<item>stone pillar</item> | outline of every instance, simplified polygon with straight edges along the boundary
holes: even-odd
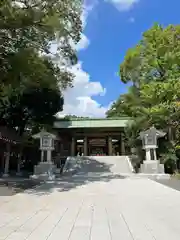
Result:
[[[41,162],[44,162],[44,150],[41,150]]]
[[[52,158],[51,160],[52,156],[51,157],[52,153],[51,155],[52,151],[51,150],[47,150],[47,162],[50,162],[48,163],[52,162]]]
[[[112,140],[112,137],[110,136],[108,136],[108,155],[111,156],[113,155]]]
[[[145,149],[146,153],[146,161],[150,161],[151,159],[151,154],[150,149]]]
[[[154,160],[157,161],[157,156],[156,149],[152,150],[154,151]]]
[[[75,156],[75,139],[76,138],[72,137],[71,144],[71,156]]]
[[[10,154],[10,147],[11,149],[10,143],[6,143],[6,150],[5,163],[4,172],[3,176],[5,177],[9,176],[9,168]]]
[[[120,141],[121,147],[121,155],[124,156],[125,154],[125,146],[123,137],[123,133],[121,133],[121,137]]]
[[[87,137],[84,137],[84,150],[83,155],[86,156],[88,155],[87,146]]]

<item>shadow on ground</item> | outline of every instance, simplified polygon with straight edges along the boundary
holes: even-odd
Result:
[[[85,185],[95,182],[108,182],[114,179],[125,179],[126,177],[122,175],[113,173],[112,174],[111,169],[112,165],[103,163],[90,158],[84,157],[82,162],[77,165],[75,170],[68,173],[68,172],[64,175],[58,178],[54,181],[48,182],[35,189],[31,191],[29,191],[29,194],[44,195],[52,193],[54,188],[56,188],[56,191],[62,192],[66,192],[79,187]]]
[[[0,196],[12,196],[18,193],[23,192],[26,190],[31,189],[32,189],[37,186],[40,185],[40,182],[36,180],[25,179],[23,178],[13,177],[15,178],[1,178],[0,181]]]

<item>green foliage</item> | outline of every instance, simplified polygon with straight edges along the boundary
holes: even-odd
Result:
[[[167,151],[160,155],[160,159],[161,161],[165,166],[165,168],[166,172],[172,174],[177,171],[177,162],[178,158],[177,158],[175,149],[172,147],[173,148],[168,148]]]
[[[107,117],[114,117],[124,115],[130,117],[135,121],[128,128],[126,131],[127,138],[129,139],[129,145],[133,147],[138,145],[137,137],[140,131],[148,128],[153,125],[160,129],[164,129],[168,134],[168,139],[172,146],[172,150],[164,151],[165,155],[163,157],[165,162],[176,162],[175,150],[175,146],[180,145],[179,139],[180,139],[180,70],[180,25],[175,26],[171,25],[165,28],[157,24],[156,23],[153,27],[143,34],[142,40],[133,48],[128,51],[123,62],[120,66],[120,75],[121,79],[124,83],[131,82],[132,84],[127,93],[121,95],[117,101],[113,105],[111,109],[107,113]]]
[[[141,41],[133,48],[128,51],[124,60],[120,67],[120,73],[122,81],[126,83],[127,82],[132,81],[138,85],[145,82],[148,83],[152,81],[163,81],[171,79],[178,79],[180,75],[179,69],[180,55],[180,40],[179,36],[180,32],[180,25],[170,25],[164,29],[161,25],[155,24],[154,26],[144,33]]]
[[[10,96],[8,103],[5,108],[1,110],[1,122],[0,120],[1,125],[7,125],[13,127],[15,126],[19,128],[20,133],[23,133],[25,127],[28,126],[40,124],[53,124],[54,116],[57,112],[57,111],[62,110],[63,103],[63,99],[60,94],[59,90],[50,89],[46,88],[33,87],[28,89],[22,93],[18,94],[16,92]]]
[[[27,126],[35,126],[43,124],[52,124],[53,115],[62,110],[63,102],[61,91],[72,85],[73,75],[66,70],[66,65],[76,64],[77,60],[76,52],[72,43],[76,43],[80,40],[81,28],[81,22],[82,0],[38,0],[2,0],[0,3],[0,73],[1,78],[0,91],[0,124],[4,124],[9,126],[16,127],[21,134]],[[57,49],[52,51],[52,43],[55,44]]]

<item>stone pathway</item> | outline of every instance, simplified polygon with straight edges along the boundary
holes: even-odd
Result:
[[[80,175],[75,178],[62,181],[54,184],[50,183],[42,186],[35,190],[30,191],[12,196],[8,196],[0,197],[0,240],[55,240],[59,239],[64,240],[162,240],[180,240],[180,192],[174,190],[156,182],[146,179],[127,178],[95,179],[90,179],[82,180]]]

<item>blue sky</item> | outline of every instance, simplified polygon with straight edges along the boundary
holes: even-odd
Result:
[[[174,0],[171,1],[165,0],[87,0],[85,4],[85,10],[82,17],[84,30],[82,37],[82,41],[79,44],[78,49],[79,63],[73,70],[76,76],[74,89],[68,90],[65,94],[65,106],[64,113],[69,114],[74,114],[84,116],[99,117],[103,117],[113,101],[117,99],[119,95],[127,91],[127,86],[122,83],[116,73],[118,72],[120,64],[123,60],[127,50],[135,45],[141,39],[142,33],[151,27],[155,21],[163,25],[174,24],[178,24],[180,21],[179,8],[180,10],[180,0]]]

